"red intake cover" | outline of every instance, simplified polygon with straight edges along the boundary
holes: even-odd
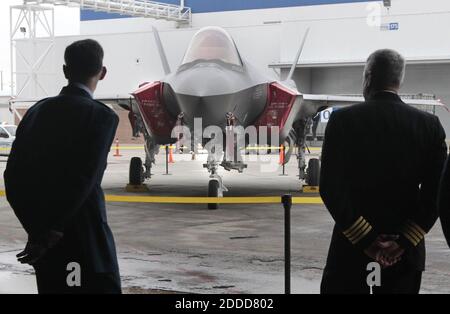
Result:
[[[132,94],[136,99],[146,127],[154,136],[170,138],[172,130],[177,120],[169,114],[163,103],[163,90],[164,84],[160,82],[154,82],[145,84]]]
[[[288,118],[296,98],[297,94],[283,86],[278,83],[270,83],[268,90],[268,103],[264,111],[255,124],[256,127],[265,126],[269,128],[273,126],[278,126],[281,131],[283,129]]]

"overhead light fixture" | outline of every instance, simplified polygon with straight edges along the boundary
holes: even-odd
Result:
[[[275,20],[277,21],[263,21],[263,24],[267,25],[272,24],[280,24],[283,22],[279,20]]]
[[[383,3],[384,7],[389,8],[387,9],[391,8],[391,0],[383,0]]]

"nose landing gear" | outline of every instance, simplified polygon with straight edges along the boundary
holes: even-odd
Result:
[[[210,153],[207,163],[203,165],[210,173],[210,180],[208,186],[208,197],[223,197],[223,192],[227,192],[228,190],[223,183],[222,177],[217,173],[218,169],[218,162],[215,160],[214,155]],[[218,209],[219,205],[218,203],[208,203],[208,209],[213,210]]]
[[[220,176],[216,174],[215,175],[211,175],[210,178],[211,178],[208,185],[208,197],[223,197],[223,192],[227,192],[228,190],[224,185],[221,176]],[[213,210],[218,209],[218,203],[208,203],[208,209]]]

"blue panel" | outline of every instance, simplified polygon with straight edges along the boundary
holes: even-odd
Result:
[[[80,10],[80,19],[81,21],[100,20],[113,19],[130,17],[128,16],[112,13],[99,12],[95,11],[89,10],[82,9],[84,10]]]
[[[353,3],[378,1],[376,0],[185,0],[185,5],[192,8],[192,13],[201,13],[226,11],[245,10],[270,8],[291,7],[300,6],[323,5],[330,4]],[[122,15],[109,13],[97,12],[90,10],[81,10],[81,16],[80,14],[81,21],[122,18],[127,17]],[[179,4],[180,0],[160,0],[157,2],[162,2],[172,4]]]
[[[192,8],[193,13],[217,12],[222,11],[245,10],[256,9],[273,8],[316,5],[345,3],[368,2],[376,0],[185,0],[186,5]]]

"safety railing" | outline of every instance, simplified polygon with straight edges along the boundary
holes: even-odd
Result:
[[[180,5],[144,0],[24,0],[24,4],[29,4],[38,5],[43,4],[73,6],[78,6],[83,9],[112,13],[137,17],[144,17],[169,20],[184,23],[191,23],[191,8]]]

